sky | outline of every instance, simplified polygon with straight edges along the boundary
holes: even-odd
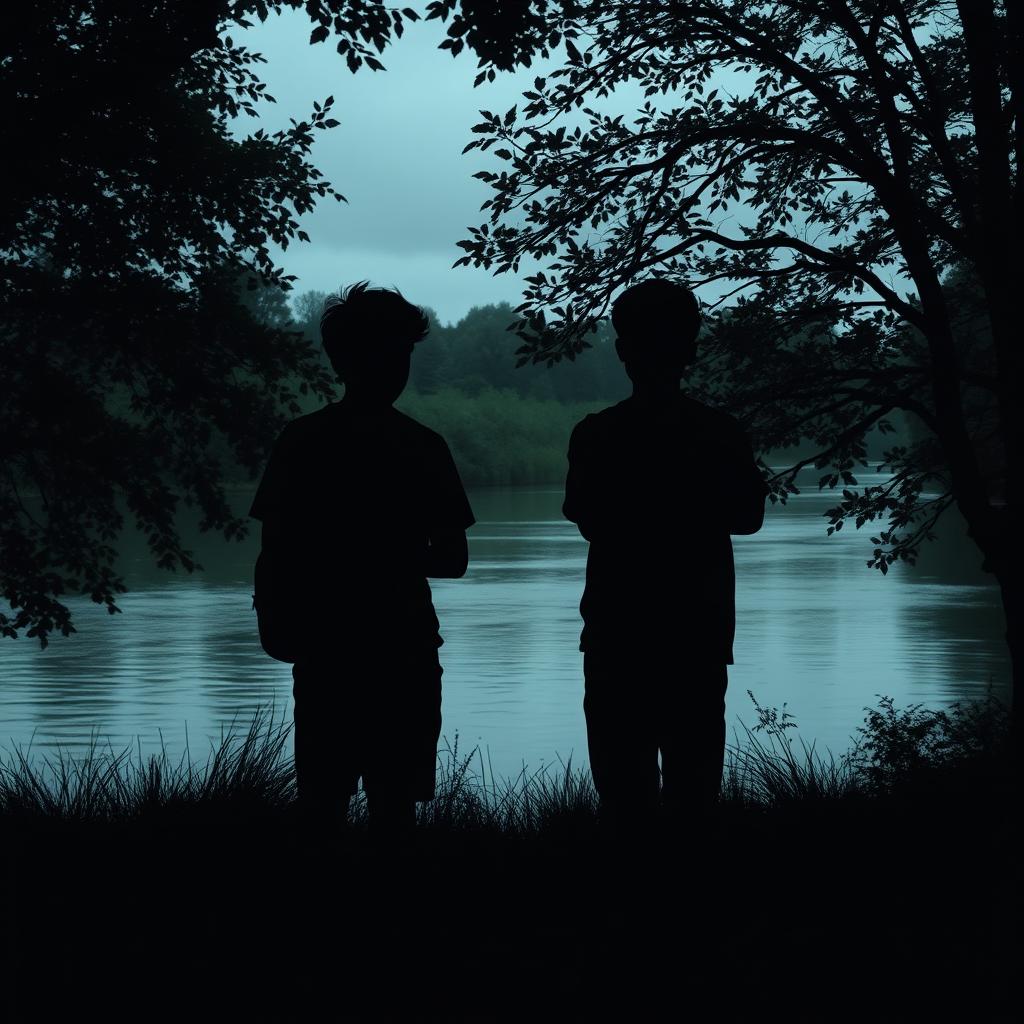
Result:
[[[412,302],[432,308],[442,322],[456,322],[474,306],[500,302],[520,303],[525,277],[539,266],[523,260],[520,273],[494,276],[483,269],[451,266],[464,253],[455,244],[488,217],[479,207],[493,192],[471,176],[478,170],[505,167],[501,160],[477,150],[461,155],[482,108],[499,113],[524,103],[521,92],[562,64],[562,53],[473,88],[478,59],[467,49],[456,58],[437,48],[446,31],[439,21],[408,23],[403,37],[392,42],[380,57],[387,70],[378,73],[364,67],[353,75],[331,41],[310,46],[311,23],[302,12],[288,10],[246,31],[230,30],[231,38],[264,55],[268,62],[257,69],[277,103],[260,105],[259,121],[243,115],[236,123],[239,133],[287,126],[289,117],[308,118],[314,103],[334,95],[332,114],[341,125],[317,134],[311,160],[349,201],[322,200],[299,224],[312,240],[275,253],[279,266],[296,277],[296,294],[312,289],[330,291],[364,278],[376,285],[399,288]],[[644,101],[639,84],[619,85],[612,97],[591,104],[612,115],[622,113],[628,120]],[[727,94],[747,94],[751,87],[751,76],[721,70],[710,85]],[[750,215],[741,204],[735,204],[716,226],[730,234]],[[702,301],[714,301],[730,289],[725,282],[698,290]],[[883,269],[893,285],[903,286]]]
[[[318,135],[311,160],[349,203],[321,200],[315,211],[300,220],[312,242],[291,246],[277,257],[282,268],[297,276],[296,292],[314,289],[329,291],[356,280],[369,279],[375,284],[398,287],[410,301],[433,308],[443,322],[458,320],[475,305],[505,301],[515,304],[521,300],[522,280],[509,273],[496,277],[478,268],[449,269],[462,252],[455,243],[487,218],[479,208],[491,191],[471,174],[494,164],[476,151],[461,155],[482,109],[506,111],[550,64],[496,76],[496,81],[472,88],[477,58],[465,51],[455,59],[437,48],[445,33],[437,21],[413,23],[380,57],[387,70],[379,73],[363,68],[353,76],[330,42],[309,46],[310,22],[303,14],[289,11],[247,31],[231,31],[233,40],[263,54],[268,60],[258,71],[278,103],[261,105],[259,122],[243,116],[238,127],[247,132],[262,127],[273,130],[310,114],[313,102],[334,95],[333,115],[341,125]]]

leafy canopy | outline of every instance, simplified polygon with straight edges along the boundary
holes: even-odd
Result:
[[[300,393],[329,397],[332,382],[309,343],[289,327],[280,292],[291,282],[272,261],[271,248],[307,239],[297,220],[320,200],[343,198],[308,160],[315,134],[336,125],[329,96],[282,131],[239,133],[233,119],[256,114],[258,102],[273,102],[258,74],[263,57],[232,41],[230,31],[285,8],[304,9],[314,24],[311,43],[333,36],[350,69],[382,67],[376,55],[415,13],[360,0],[256,2],[50,0],[14,6],[8,15],[0,62],[0,97],[7,119],[8,179],[0,198],[0,348],[6,387],[0,414],[0,594],[11,610],[0,614],[0,634],[38,637],[74,630],[63,595],[83,593],[116,612],[116,595],[126,588],[115,566],[117,537],[129,522],[144,533],[156,563],[168,569],[196,567],[174,524],[180,503],[199,506],[202,526],[235,539],[248,529],[226,500],[223,452],[255,474],[284,418],[297,413]]]
[[[669,275],[718,296],[706,308],[711,332],[690,385],[741,416],[762,452],[812,440],[817,454],[776,473],[765,468],[775,501],[795,492],[797,472],[810,462],[827,472],[820,483],[845,488],[829,529],[888,517],[868,564],[881,568],[914,555],[942,511],[956,500],[986,554],[1005,533],[994,508],[1007,481],[1009,421],[1020,369],[1006,316],[1007,276],[1002,266],[1021,207],[1018,114],[1024,107],[1019,16],[1015,7],[984,0],[675,0],[563,1],[492,5],[511,18],[536,18],[533,53],[561,46],[565,60],[505,113],[484,111],[466,150],[490,150],[502,163],[475,175],[491,187],[486,221],[472,230],[457,263],[507,272],[538,262],[518,311],[522,361],[554,361],[579,354],[617,291],[640,276]],[[919,423],[920,443],[894,447],[884,459],[894,476],[887,486],[853,490],[868,430],[890,431],[897,410]],[[477,44],[481,68],[503,67],[505,52]],[[985,351],[962,349],[965,323],[976,336],[980,318]],[[984,300],[961,310],[965,287]]]

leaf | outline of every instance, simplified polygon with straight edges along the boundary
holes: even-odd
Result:
[[[310,44],[315,44],[323,42],[328,38],[330,31],[328,27],[322,25],[315,28],[311,33],[309,41]]]

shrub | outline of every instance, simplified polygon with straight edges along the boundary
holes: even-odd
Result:
[[[984,701],[954,703],[950,708],[941,710],[926,709],[919,703],[897,710],[891,697],[879,695],[879,707],[866,709],[866,722],[857,730],[858,740],[846,760],[867,792],[878,794],[890,793],[899,788],[921,783],[938,774],[946,776],[953,772],[964,774],[996,768],[1007,751],[1010,720],[1007,709],[990,694]]]

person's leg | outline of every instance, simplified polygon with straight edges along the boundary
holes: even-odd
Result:
[[[376,701],[366,731],[372,739],[363,778],[371,831],[379,837],[390,838],[409,836],[416,824],[416,801],[429,801],[434,797],[438,742],[441,728],[441,669],[436,648],[411,651],[379,672],[375,691],[382,698]]]
[[[712,663],[688,667],[666,677],[659,721],[659,743],[662,759],[662,800],[667,812],[685,816],[692,812],[704,813],[716,804],[720,793],[726,736],[725,697],[728,679],[726,664]]]
[[[304,823],[332,827],[343,827],[350,796],[355,792],[357,777],[351,766],[353,752],[345,739],[346,723],[332,699],[338,684],[336,669],[309,663],[293,665],[294,723],[293,736],[295,769],[299,811]]]
[[[588,652],[584,656],[585,693],[584,704],[591,772],[600,801],[602,814],[612,825],[627,830],[642,823],[657,805],[658,785],[657,742],[651,726],[643,668],[627,656]]]
[[[384,786],[376,788],[366,788],[370,832],[376,837],[383,839],[395,839],[406,838],[412,834],[416,821],[416,800],[409,792]]]

